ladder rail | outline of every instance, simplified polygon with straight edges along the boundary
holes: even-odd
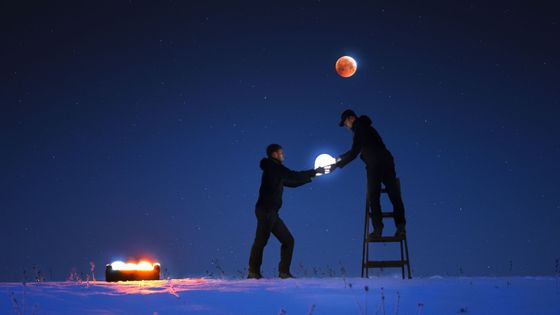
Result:
[[[410,267],[410,261],[408,248],[407,241],[407,239],[405,235],[404,242],[405,249],[406,255],[407,267],[408,275],[408,279],[412,279],[412,277]]]
[[[367,190],[367,182],[366,185],[366,196],[364,220],[364,234],[363,243],[362,268],[362,277],[364,277],[364,269],[367,277],[369,276],[369,271],[367,267],[367,263],[369,258],[369,248],[368,243],[367,236],[369,233],[369,226],[368,219],[370,198],[369,200],[369,194]]]
[[[399,242],[400,246],[400,251],[401,261],[404,263],[401,265],[402,273],[402,277],[404,280],[405,276],[405,272],[404,259],[403,246],[403,242],[401,241]],[[407,263],[408,265],[408,262]]]

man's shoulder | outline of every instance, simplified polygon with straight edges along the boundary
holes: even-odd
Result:
[[[263,173],[267,173],[273,175],[279,174],[289,169],[283,165],[279,163],[271,162],[273,163],[269,163],[266,167],[262,168],[263,172]]]

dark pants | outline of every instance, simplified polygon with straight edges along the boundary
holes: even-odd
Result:
[[[406,224],[405,217],[405,212],[404,205],[402,200],[399,186],[396,180],[396,175],[394,163],[392,156],[388,156],[375,163],[366,163],[369,205],[372,212],[372,224],[375,229],[383,228],[382,216],[380,200],[381,190],[381,183],[385,186],[388,195],[393,207],[395,226]]]
[[[260,272],[260,268],[262,263],[263,251],[267,243],[271,233],[281,242],[281,260],[279,264],[279,272],[289,272],[294,248],[294,239],[287,227],[279,216],[277,211],[273,210],[265,210],[256,208],[257,225],[255,238],[252,246],[249,263],[249,272]]]

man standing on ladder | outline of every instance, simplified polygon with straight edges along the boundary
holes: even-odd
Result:
[[[353,132],[353,141],[351,149],[337,158],[336,163],[331,166],[330,170],[332,171],[338,167],[342,168],[356,158],[359,153],[361,153],[361,158],[366,165],[367,183],[367,190],[369,202],[368,206],[372,212],[372,223],[374,230],[369,236],[373,238],[378,238],[382,236],[383,226],[380,200],[381,188],[381,184],[384,184],[387,193],[393,206],[396,229],[395,237],[402,237],[406,234],[405,227],[406,222],[405,220],[404,207],[400,192],[400,189],[397,181],[393,156],[386,147],[376,129],[372,127],[372,122],[370,118],[365,115],[358,117],[354,111],[347,109],[341,114],[340,127],[344,126]]]

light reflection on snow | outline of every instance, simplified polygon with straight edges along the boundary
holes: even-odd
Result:
[[[274,279],[250,280],[242,279],[238,280],[226,279],[186,278],[184,279],[173,279],[163,280],[141,281],[107,282],[103,281],[77,282],[49,282],[29,283],[25,285],[27,289],[39,295],[49,296],[55,296],[58,294],[64,294],[81,296],[104,295],[112,296],[133,295],[171,294],[179,298],[180,292],[193,291],[238,292],[269,291],[269,292],[290,290],[307,286],[316,287],[320,287],[324,289],[339,289],[344,286],[342,278],[331,281],[324,281],[320,279],[307,279],[285,280]],[[21,289],[22,283],[6,283],[2,285],[5,286]]]
[[[146,294],[169,293],[178,297],[178,292],[192,290],[197,290],[206,283],[206,279],[199,278],[197,279],[179,279],[148,281],[134,281],[100,284],[113,292],[110,292],[115,295],[136,294]]]

